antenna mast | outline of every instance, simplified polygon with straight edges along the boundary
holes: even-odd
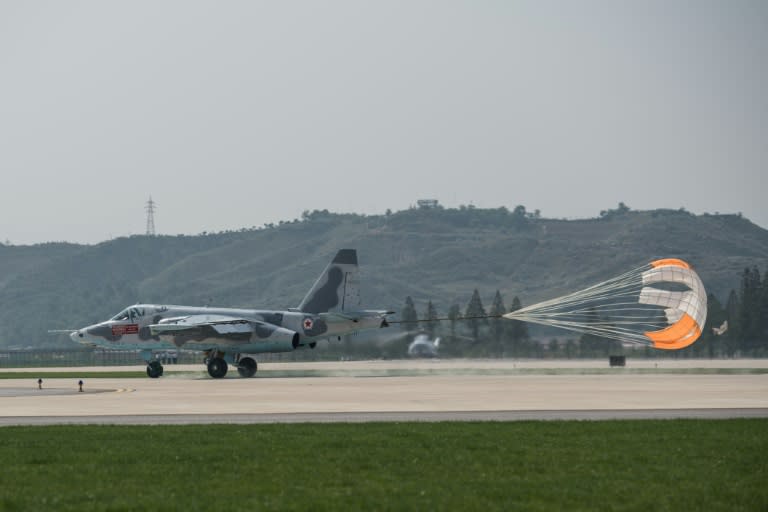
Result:
[[[154,212],[156,207],[156,204],[150,196],[146,204],[145,209],[147,213],[146,226],[146,236],[155,236]]]

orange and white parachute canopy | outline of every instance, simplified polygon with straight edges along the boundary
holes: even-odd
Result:
[[[702,332],[707,314],[707,296],[700,278],[686,262],[678,259],[659,259],[649,264],[577,292],[526,307],[504,315],[505,318],[547,325],[616,340],[650,346],[660,349],[681,349],[695,342]]]

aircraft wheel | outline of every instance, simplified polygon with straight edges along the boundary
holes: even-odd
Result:
[[[217,357],[210,359],[207,365],[208,372],[211,377],[216,378],[223,378],[227,373],[228,367],[226,361],[222,358]]]
[[[164,369],[160,362],[155,360],[148,363],[146,371],[148,376],[151,378],[157,378],[163,375]]]
[[[257,370],[257,362],[252,358],[242,358],[239,362],[238,371],[239,375],[244,378],[251,378],[256,374]]]

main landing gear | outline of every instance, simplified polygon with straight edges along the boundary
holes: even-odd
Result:
[[[210,376],[214,378],[223,378],[227,374],[228,368],[227,362],[223,358],[219,357],[213,357],[207,360],[207,369]]]
[[[245,378],[251,378],[257,373],[257,364],[256,360],[248,356],[243,357],[239,354],[225,357],[224,353],[211,351],[207,353],[204,362],[206,364],[208,373],[211,377],[216,379],[225,377],[228,371],[228,362],[236,366],[239,376]]]
[[[257,371],[257,363],[255,359],[249,355],[241,356],[241,354],[229,355],[216,351],[208,351],[204,363],[206,364],[208,373],[212,378],[218,379],[223,378],[227,375],[228,369],[228,364],[234,364],[240,377],[248,378],[254,377]],[[164,372],[163,366],[159,360],[155,359],[151,351],[142,352],[142,357],[147,363],[146,372],[148,377],[153,378],[158,378],[162,376]]]
[[[257,371],[257,363],[255,359],[249,357],[239,358],[238,365],[238,373],[241,377],[246,378],[250,378],[254,376]]]

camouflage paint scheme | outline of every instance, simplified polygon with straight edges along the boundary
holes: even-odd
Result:
[[[210,352],[236,363],[248,354],[290,351],[306,347],[313,348],[318,340],[344,335],[367,329],[386,327],[388,310],[360,310],[359,273],[356,250],[341,249],[314,284],[298,308],[282,311],[144,304],[129,306],[109,320],[79,329],[70,334],[71,339],[79,343],[111,349],[148,351],[175,349],[186,349]]]

